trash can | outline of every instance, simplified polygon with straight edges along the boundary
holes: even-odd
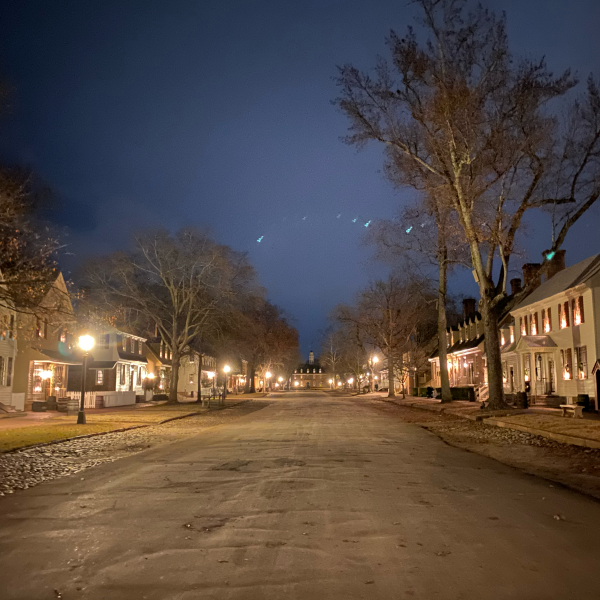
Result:
[[[523,409],[527,409],[528,407],[528,402],[527,393],[525,392],[517,392],[516,396],[516,400],[515,404],[517,408]]]
[[[590,399],[588,394],[578,394],[576,404],[584,407],[583,410],[587,412],[590,408]]]

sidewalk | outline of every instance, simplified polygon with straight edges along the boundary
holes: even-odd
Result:
[[[433,399],[410,397],[398,398],[390,400],[397,405],[448,414],[474,421],[484,422],[485,424],[517,430],[555,440],[563,443],[592,448],[600,448],[600,419],[595,415],[588,415],[582,419],[574,419],[570,417],[562,417],[561,409],[545,407],[532,407],[528,409],[514,409],[494,411],[482,411],[478,403],[463,401],[455,401],[443,404],[439,400]]]

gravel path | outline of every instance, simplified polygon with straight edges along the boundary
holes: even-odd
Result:
[[[188,436],[195,435],[201,430],[224,423],[232,419],[263,408],[270,403],[264,401],[246,401],[235,406],[219,409],[166,423],[122,432],[111,433],[7,453],[0,455],[0,496],[11,494],[18,490],[28,489],[42,482],[77,473],[98,465],[109,462],[144,451],[157,445],[177,441]]]

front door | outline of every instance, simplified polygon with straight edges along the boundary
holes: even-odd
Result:
[[[514,384],[514,368],[511,366],[509,369],[509,374],[510,392],[513,393],[514,393],[515,389]]]

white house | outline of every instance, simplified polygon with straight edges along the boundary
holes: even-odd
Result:
[[[95,333],[95,344],[92,350],[86,373],[86,407],[98,408],[122,405],[135,404],[136,397],[144,394],[143,385],[146,374],[147,361],[143,347],[145,338],[119,330],[107,325]],[[67,394],[72,397],[78,397],[81,392],[81,364],[69,367]]]
[[[505,389],[507,393],[529,391],[534,401],[544,401],[548,404],[560,404],[565,398],[571,403],[576,401],[578,394],[588,394],[593,405],[598,409],[598,390],[600,386],[600,303],[600,255],[590,257],[568,268],[564,268],[564,251],[560,251],[553,259],[554,264],[547,280],[539,285],[527,298],[511,311],[514,321],[514,342],[505,344],[502,351]]]

